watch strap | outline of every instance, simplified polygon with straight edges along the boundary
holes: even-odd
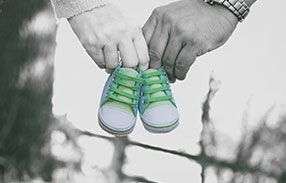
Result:
[[[241,22],[245,19],[248,14],[250,10],[249,7],[244,0],[206,0],[204,1],[212,5],[215,3],[216,3],[220,4],[224,6],[234,14],[238,19]]]

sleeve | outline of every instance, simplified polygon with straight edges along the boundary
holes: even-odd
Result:
[[[88,11],[95,8],[99,7],[104,6],[111,3],[111,0],[51,0],[55,13],[57,18],[70,18],[83,12]]]

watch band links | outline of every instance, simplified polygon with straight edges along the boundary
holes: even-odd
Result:
[[[238,19],[241,22],[245,19],[248,14],[250,10],[248,5],[246,4],[244,0],[206,0],[204,1],[212,5],[215,3],[221,4],[223,5],[231,11]]]

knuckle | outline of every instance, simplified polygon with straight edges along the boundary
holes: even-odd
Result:
[[[101,57],[97,57],[96,56],[92,57],[92,58],[99,68],[101,68],[101,69],[106,67],[106,65],[104,59]]]
[[[145,51],[137,52],[138,58],[138,62],[141,64],[147,64],[149,61],[149,55],[147,50]]]
[[[90,54],[91,58],[97,63],[100,63],[101,65],[105,65],[103,56],[96,51],[94,53]]]
[[[178,62],[175,67],[176,69],[184,71],[185,70],[189,67],[188,64],[187,64],[184,62]]]
[[[164,59],[163,63],[164,67],[169,68],[170,68],[174,67],[174,63],[170,62],[172,61],[168,59]]]
[[[122,34],[126,34],[128,32],[129,28],[126,24],[122,23],[121,23],[117,25],[117,29],[115,30],[117,30],[117,34],[121,35]]]
[[[216,47],[220,46],[225,43],[228,38],[226,35],[222,34],[222,35],[217,37],[214,42],[214,46],[212,47]]]
[[[167,10],[165,7],[166,6],[161,6],[156,8],[152,11],[151,17],[152,16],[153,16],[157,18],[158,18],[166,14]]]
[[[94,60],[103,61],[103,59],[102,50],[94,48],[93,47],[91,54],[91,55]]]
[[[175,29],[175,33],[180,35],[186,33],[186,32],[190,32],[190,30],[187,31],[186,29],[186,25],[184,23],[180,22],[178,23],[177,23],[174,29]]]
[[[88,54],[92,59],[98,66],[100,68],[105,68],[105,64],[104,57],[102,53],[102,50],[101,50],[94,48],[93,49],[87,50],[86,50]]]
[[[197,36],[202,34],[199,32],[197,32],[196,28],[192,26],[193,27],[188,26],[189,24],[190,23],[186,21],[188,20],[178,20],[180,21],[176,21],[174,25],[172,31],[173,29],[173,32],[184,40],[188,41],[189,40],[197,39]]]
[[[93,39],[85,39],[87,40],[83,40],[82,43],[83,47],[87,50],[89,50],[93,49],[96,45],[97,44],[95,40]]]
[[[152,12],[152,16],[158,17],[161,13],[161,7],[159,7],[155,8]]]
[[[166,26],[171,25],[171,26],[174,25],[174,24],[176,21],[175,17],[167,13],[164,13],[162,17],[162,24]]]
[[[177,79],[180,80],[184,80],[186,77],[186,75],[190,67],[190,64],[187,62],[178,62],[177,64],[176,62],[175,70],[175,74]]]
[[[148,54],[144,54],[140,59],[139,57],[139,61],[140,63],[145,65],[146,64],[149,62],[149,55]]]
[[[106,43],[109,42],[117,40],[119,40],[123,37],[128,33],[128,29],[127,25],[123,24],[118,24],[116,25],[115,25],[111,28],[106,29],[102,31],[102,35],[100,35],[101,41]]]
[[[134,29],[135,36],[136,34],[137,36],[143,34],[142,31],[141,27],[139,26],[135,26]]]
[[[153,49],[149,49],[148,53],[149,52],[150,59],[153,61],[160,61],[161,59],[161,54],[157,51]]]
[[[199,48],[196,54],[197,57],[198,55],[198,57],[202,55],[203,55],[209,51],[207,50],[209,50],[207,46],[201,46],[200,50]]]
[[[177,74],[175,74],[177,79],[180,80],[184,80],[186,77],[186,72],[188,71],[182,71],[180,70],[175,73]]]

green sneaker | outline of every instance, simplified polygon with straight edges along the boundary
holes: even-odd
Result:
[[[129,68],[121,68],[118,66],[108,79],[105,85],[101,98],[100,107],[98,113],[99,124],[102,129],[114,135],[122,136],[127,135],[133,131],[136,122],[138,105],[139,98],[141,85],[144,80],[141,78],[142,72]]]
[[[146,130],[147,130],[153,133],[165,133],[169,132],[177,127],[179,123],[179,114],[174,99],[172,95],[168,78],[165,72],[162,67],[158,70],[154,69],[149,69],[143,72],[144,85],[141,88],[140,102],[139,107],[140,117]]]

